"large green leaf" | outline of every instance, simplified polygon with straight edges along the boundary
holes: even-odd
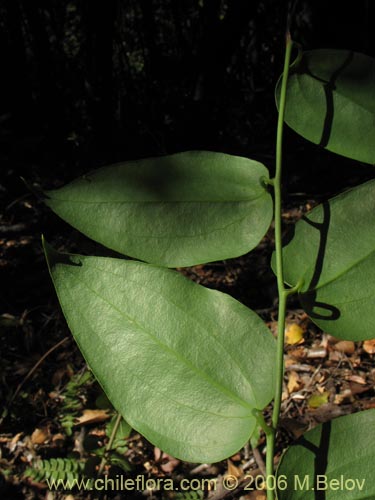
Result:
[[[315,208],[296,224],[294,237],[284,249],[284,280],[291,285],[296,285],[301,278],[304,282],[300,290],[300,299],[305,310],[322,329],[339,338],[357,340],[371,339],[375,337],[374,318],[375,290],[375,179],[342,194]]]
[[[345,50],[335,50],[321,49],[303,53],[302,58],[292,67],[288,81],[285,120],[290,127],[305,138],[330,150],[341,155],[371,164],[375,164],[375,60],[365,55]],[[281,78],[276,89],[277,102],[279,99]]]
[[[187,152],[170,156],[123,163],[99,169],[75,181],[61,189],[47,192],[46,204],[63,219],[88,236],[112,249],[138,259],[169,267],[186,266],[240,256],[249,251],[257,245],[268,229],[272,218],[272,199],[263,182],[268,176],[268,171],[261,163],[244,158],[209,152]]]
[[[52,278],[67,322],[86,360],[112,403],[131,426],[160,448],[182,459],[197,462],[217,461],[229,456],[241,448],[251,435],[255,427],[255,421],[251,413],[254,408],[262,409],[271,401],[274,385],[274,370],[275,342],[271,333],[256,314],[228,295],[201,287],[174,271],[134,261],[60,254],[47,245],[45,249]]]
[[[374,466],[375,460],[375,448],[373,444],[373,438],[375,431],[375,410],[368,410],[363,412],[341,417],[319,426],[308,432],[293,446],[289,448],[283,456],[277,472],[278,481],[282,490],[278,492],[278,500],[369,500],[375,498]]]

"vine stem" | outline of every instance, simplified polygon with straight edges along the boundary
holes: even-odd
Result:
[[[102,475],[103,472],[107,461],[107,456],[106,456],[111,449],[115,438],[122,419],[122,415],[118,412],[115,422],[114,426],[107,445],[105,451],[105,453],[100,464],[98,472],[98,476]]]
[[[288,295],[294,293],[295,289],[286,289],[284,285],[283,260],[282,257],[282,221],[281,217],[282,199],[281,193],[282,161],[283,134],[287,84],[290,64],[292,45],[291,37],[289,31],[286,33],[286,42],[284,64],[281,86],[277,129],[276,152],[276,170],[273,184],[274,190],[274,209],[275,231],[276,271],[279,302],[278,311],[278,329],[276,363],[276,381],[274,395],[274,404],[272,416],[272,425],[266,434],[267,444],[266,469],[268,481],[267,500],[275,500],[275,495],[275,482],[272,480],[274,475],[274,458],[276,430],[278,426],[281,404],[284,370],[284,336],[285,326],[286,304]]]

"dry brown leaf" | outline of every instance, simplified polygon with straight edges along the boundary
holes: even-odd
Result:
[[[341,352],[332,350],[332,351],[329,352],[329,360],[333,362],[339,362],[342,360],[343,356],[343,355]]]
[[[362,404],[362,408],[365,409],[370,409],[375,408],[375,401],[364,401]]]
[[[230,459],[228,459],[227,462],[227,468],[226,475],[233,476],[234,476],[238,478],[242,476],[243,474],[243,470],[237,467],[236,467]]]
[[[372,388],[373,387],[369,385],[365,385],[354,382],[351,382],[349,383],[350,389],[353,395],[361,394],[365,392],[366,392]]]
[[[287,367],[292,366],[295,364],[295,360],[290,358],[289,356],[286,356],[285,363],[285,368],[289,368]]]
[[[283,402],[289,399],[289,395],[290,396],[287,390],[283,390],[282,393],[282,402]]]
[[[289,432],[297,439],[298,438],[305,433],[308,427],[309,426],[305,423],[298,422],[296,419],[288,418],[281,418],[280,421],[280,425]]]
[[[36,428],[33,432],[31,436],[31,442],[34,444],[43,444],[49,437],[49,432],[47,428],[42,429]]]
[[[357,375],[351,375],[346,379],[352,382],[354,382],[358,384],[366,385],[367,382],[366,379],[361,376]]]
[[[375,354],[375,339],[371,339],[373,340],[368,340],[364,341],[363,346],[364,351],[369,354]]]
[[[266,323],[266,324],[271,331],[274,337],[277,337],[278,327],[278,322],[276,321],[270,321]]]
[[[247,500],[266,500],[266,493],[263,491],[255,490],[251,492],[249,492],[251,493],[244,498]]]
[[[90,429],[89,436],[93,436],[99,438],[99,439],[103,439],[106,437],[107,433],[106,434],[106,429],[95,428],[91,430]],[[119,437],[121,436],[116,436]]]
[[[13,437],[8,445],[9,450],[12,452],[14,451],[17,445],[20,440],[20,439],[23,434],[23,432],[19,432]]]
[[[333,345],[340,341],[340,339],[329,334],[327,334],[327,341],[329,345]]]
[[[290,350],[288,353],[290,356],[291,357],[297,360],[305,359],[307,356],[307,349],[301,346],[302,347],[297,347]]]
[[[342,341],[337,342],[333,347],[335,350],[346,354],[353,354],[355,351],[355,345],[353,341],[342,340]]]
[[[341,393],[335,395],[334,402],[334,404],[339,405],[346,402],[351,402],[354,400],[352,392],[349,388],[347,388],[343,390],[342,389]]]
[[[352,406],[350,405],[339,406],[332,403],[327,403],[319,408],[315,409],[313,413],[313,417],[317,422],[322,423],[329,421],[337,417],[348,414],[352,412]]]
[[[75,425],[81,425],[95,423],[99,423],[104,421],[110,418],[110,414],[107,412],[110,410],[98,409],[85,409],[87,410],[83,410],[82,416],[78,417],[77,416],[77,421]]]
[[[61,433],[57,433],[52,436],[52,442],[54,442],[65,441],[66,437],[66,436]]]
[[[154,447],[154,457],[156,461],[161,462],[160,466],[161,470],[167,473],[171,473],[180,463],[180,460],[166,453],[161,451],[158,447]]]
[[[300,343],[304,341],[303,337],[304,331],[301,327],[301,326],[296,323],[292,323],[288,325],[287,326],[285,332],[285,340],[286,344],[291,345],[299,344]]]
[[[299,376],[297,372],[293,371],[289,372],[289,377],[287,386],[289,394],[290,394],[297,391],[301,389],[303,385]]]
[[[143,467],[147,472],[151,472],[153,469],[153,465],[148,461],[147,461],[143,463]]]

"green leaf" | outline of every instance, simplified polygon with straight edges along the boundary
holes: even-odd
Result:
[[[375,431],[375,411],[374,409],[338,418],[319,426],[308,432],[286,451],[281,460],[277,473],[277,483],[281,486],[278,495],[278,500],[314,500],[318,499],[331,500],[367,500],[375,498],[374,464],[375,456],[375,449],[370,443]]]
[[[375,60],[362,54],[346,50],[335,50],[321,49],[303,53],[301,59],[292,67],[288,81],[285,120],[290,127],[305,138],[338,154],[370,164],[375,164]],[[276,100],[279,101],[281,78],[276,86]]]
[[[250,437],[256,425],[252,412],[253,408],[262,409],[271,401],[274,385],[275,340],[269,330],[256,314],[226,294],[208,289],[194,283],[177,272],[138,262],[118,259],[59,254],[46,244],[45,250],[52,278],[67,322],[88,364],[114,406],[131,426],[164,451],[183,460],[198,462],[214,462],[230,456],[243,446]]]
[[[46,204],[67,222],[91,238],[114,250],[129,256],[167,267],[189,266],[243,255],[256,246],[267,231],[272,218],[272,199],[264,184],[264,180],[268,178],[268,171],[262,164],[249,159],[211,152],[187,152],[170,156],[123,163],[102,168],[74,181],[61,189],[47,192]]]
[[[283,250],[284,258],[284,279],[290,285],[296,285],[301,278],[304,282],[299,295],[303,307],[317,325],[327,332],[339,338],[356,341],[375,338],[373,313],[375,296],[375,180],[371,180],[316,207],[296,224],[294,237]],[[275,258],[272,266],[275,270]]]

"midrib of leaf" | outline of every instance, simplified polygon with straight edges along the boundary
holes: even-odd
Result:
[[[199,408],[193,407],[174,399],[170,397],[169,393],[161,392],[158,388],[153,387],[152,391],[159,394],[166,399],[171,401],[176,404],[182,407],[187,408],[198,413],[201,413],[215,416],[224,419],[234,419],[245,420],[253,417],[249,414],[248,416],[234,416],[217,414],[211,411],[207,410],[203,410]],[[95,336],[98,337],[97,333],[92,327],[85,316],[82,316],[82,318],[86,323],[90,331],[92,331]],[[144,383],[143,379],[138,376],[136,372],[131,372],[132,376],[138,380],[142,383]],[[71,298],[71,302],[74,303],[71,293],[70,288],[64,287],[67,293]],[[106,300],[94,292],[92,293],[96,294],[102,300],[108,303]],[[60,295],[57,291],[60,303],[64,303],[60,300]],[[81,345],[77,338],[76,340],[79,346]],[[87,289],[87,284],[83,283]],[[129,424],[132,425],[132,422],[129,421]],[[84,349],[80,348],[83,353]],[[113,305],[110,302],[109,305]]]
[[[231,391],[211,378],[208,374],[194,366],[190,361],[182,357],[180,353],[179,353],[162,342],[154,335],[148,331],[134,319],[119,309],[89,286],[81,277],[77,278],[74,273],[66,269],[69,274],[79,281],[90,291],[100,299],[111,307],[121,315],[124,318],[128,321],[132,322],[137,325],[139,329],[143,331],[148,336],[163,350],[173,355],[177,359],[189,367],[191,371],[195,373],[218,390],[247,410],[252,410],[252,407],[245,401],[240,398]]]
[[[152,290],[156,296],[161,296],[165,301],[173,306],[183,313],[187,317],[199,326],[200,330],[206,332],[207,336],[215,340],[215,341],[225,353],[229,356],[243,378],[248,384],[248,387],[252,394],[252,398],[257,406],[258,407],[258,402],[255,396],[251,381],[247,377],[247,376],[238,362],[233,356],[231,352],[220,342],[219,337],[214,335],[193,315],[186,311],[180,306],[165,295],[159,291],[157,292],[147,285],[147,290]],[[120,276],[114,272],[95,267],[91,264],[92,268],[105,274],[110,274],[119,278]],[[137,287],[142,288],[142,284],[126,277],[127,282],[134,283]]]
[[[96,200],[76,200],[62,199],[53,197],[49,197],[46,201],[47,205],[49,200],[70,204],[71,203],[75,203],[85,205],[85,204],[89,205],[94,204],[98,205],[113,204],[123,205],[130,204],[139,205],[150,204],[204,204],[208,203],[221,204],[228,204],[253,203],[260,198],[268,194],[266,190],[265,191],[256,196],[251,198],[238,199],[232,200],[221,200],[217,199],[211,200],[142,200],[107,200],[109,201],[100,200],[94,201]]]
[[[129,232],[133,237],[141,238],[149,240],[152,239],[171,239],[171,234],[175,238],[183,239],[187,239],[201,236],[204,237],[211,234],[215,233],[219,231],[222,231],[238,223],[240,223],[247,218],[251,216],[250,212],[240,217],[233,220],[224,226],[217,227],[209,231],[202,232],[198,233],[194,233],[190,235],[177,235],[174,233],[170,233],[166,235],[142,235],[137,233]],[[170,249],[166,249],[165,253],[168,253]],[[102,227],[99,223],[96,227]]]

